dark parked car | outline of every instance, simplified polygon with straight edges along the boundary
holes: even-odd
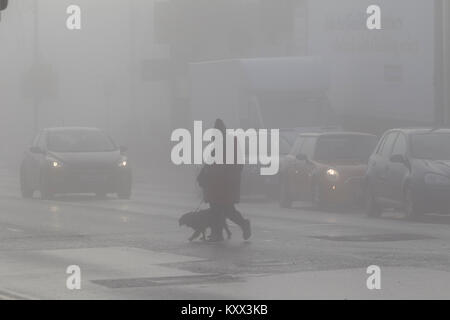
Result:
[[[370,159],[365,183],[366,193],[366,206],[368,215],[374,217],[380,216],[384,208],[404,209],[408,218],[416,218],[426,213],[439,212],[448,214],[450,206],[450,129],[395,129],[386,132],[383,136]]]
[[[354,202],[361,198],[361,184],[367,168],[367,161],[377,141],[376,136],[362,133],[340,132],[335,133],[330,132],[326,133],[300,134],[289,155],[281,159],[279,199],[281,207],[290,207],[294,200],[311,201],[317,206],[328,204],[342,204]]]
[[[109,193],[116,193],[119,198],[129,199],[131,195],[132,179],[132,172],[127,158],[124,154],[125,148],[119,148],[108,135],[99,129],[91,128],[52,128],[45,129],[37,135],[30,148],[25,154],[20,170],[20,182],[22,197],[31,198],[35,191],[40,191],[41,198],[48,199],[55,194],[74,193],[94,193],[101,197]]]

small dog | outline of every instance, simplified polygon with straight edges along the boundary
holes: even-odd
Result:
[[[207,210],[202,210],[195,212],[190,212],[183,215],[179,220],[179,226],[186,226],[194,229],[194,233],[192,235],[189,239],[190,242],[196,239],[202,234],[202,240],[206,242],[206,230],[212,226],[214,222],[214,217],[208,208]],[[224,228],[227,234],[228,239],[232,238],[231,237],[231,233],[226,222],[225,221]]]

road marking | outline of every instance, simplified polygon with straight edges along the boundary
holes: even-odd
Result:
[[[0,290],[0,300],[36,300],[36,299],[31,297],[13,292],[9,290],[8,291]]]

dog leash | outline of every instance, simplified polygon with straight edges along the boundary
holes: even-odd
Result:
[[[194,212],[199,212],[200,207],[203,205],[204,201],[203,199],[202,199],[197,207]]]

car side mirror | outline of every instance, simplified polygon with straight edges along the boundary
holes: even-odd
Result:
[[[406,160],[404,156],[400,154],[395,154],[390,157],[390,161],[394,163],[404,163],[402,164],[406,163]]]
[[[125,146],[121,146],[119,147],[120,153],[124,153],[128,151],[128,148]]]
[[[30,147],[30,152],[34,154],[44,154],[44,151],[42,150],[43,149],[37,146],[32,146],[34,147]]]
[[[308,161],[308,158],[306,154],[305,154],[299,153],[301,154],[297,154],[296,159],[300,161]]]

